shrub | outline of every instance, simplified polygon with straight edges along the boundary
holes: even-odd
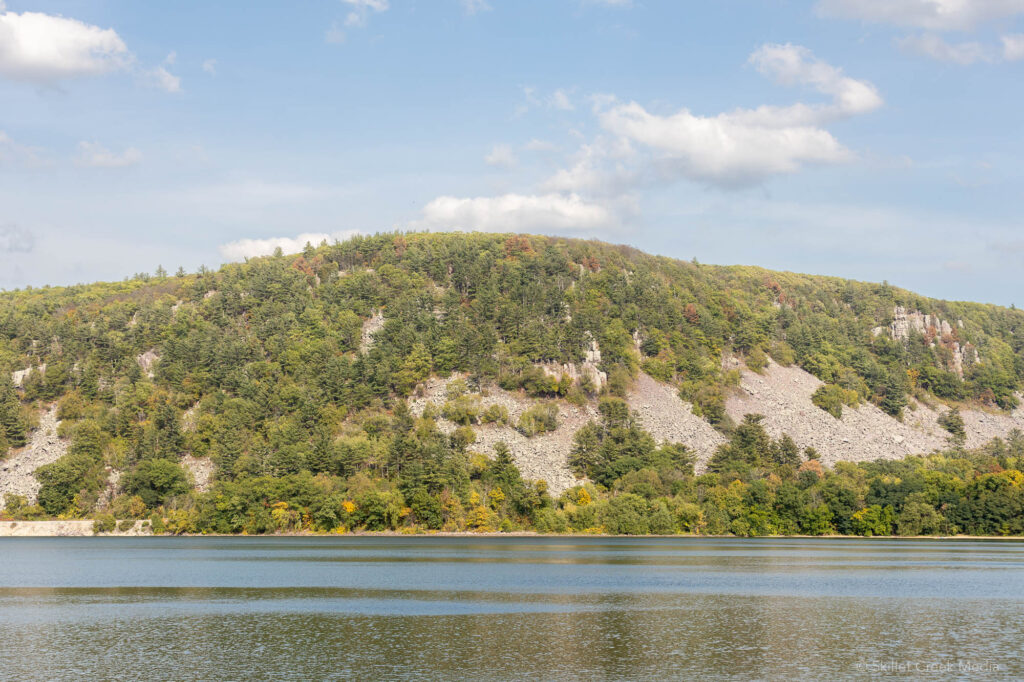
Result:
[[[93,533],[95,534],[113,532],[116,528],[116,521],[112,514],[107,513],[96,515],[93,524]]]
[[[143,461],[124,477],[123,486],[128,495],[138,495],[147,507],[154,508],[162,504],[170,497],[182,494],[189,490],[187,477],[183,469],[175,462],[163,459],[156,459]]]
[[[517,428],[523,435],[530,437],[555,430],[557,426],[558,407],[553,403],[540,403],[531,407],[520,416]]]
[[[859,403],[859,396],[856,391],[844,388],[835,384],[827,384],[818,388],[812,396],[812,403],[829,413],[837,419],[841,419],[843,406],[856,407]]]
[[[498,404],[492,404],[486,408],[479,418],[480,422],[485,424],[490,423],[507,424],[509,420],[509,416],[507,408]]]
[[[460,425],[467,426],[477,422],[480,411],[480,407],[479,400],[466,395],[462,395],[445,403],[441,412],[442,416],[446,419]]]
[[[625,493],[612,498],[608,504],[602,508],[600,517],[607,532],[611,534],[636,535],[644,535],[650,532],[649,522],[647,516],[647,502],[640,496],[629,493]]]
[[[750,350],[746,358],[746,364],[749,369],[760,374],[767,364],[769,358],[761,348],[756,346]]]

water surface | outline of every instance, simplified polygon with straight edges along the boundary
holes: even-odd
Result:
[[[1024,542],[824,539],[356,537],[236,538],[3,538],[0,545],[0,679],[340,679],[357,678],[628,679],[1024,678]]]

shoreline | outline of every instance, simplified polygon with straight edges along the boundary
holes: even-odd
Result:
[[[221,538],[230,537],[273,538],[294,537],[317,538],[342,537],[390,537],[413,538],[446,537],[506,538],[523,537],[550,538],[695,538],[748,540],[753,539],[822,539],[843,540],[847,539],[870,540],[985,540],[1024,541],[1024,536],[997,536],[985,535],[865,536],[832,534],[828,535],[770,535],[743,537],[731,535],[681,534],[657,535],[622,535],[587,533],[538,533],[534,531],[489,532],[473,532],[429,531],[410,533],[391,531],[366,531],[341,533],[295,532],[260,535],[230,534],[165,534],[155,535],[142,529],[140,521],[129,531],[117,531],[94,534],[92,519],[65,520],[0,521],[0,537],[123,537],[127,538],[148,537],[214,537]]]

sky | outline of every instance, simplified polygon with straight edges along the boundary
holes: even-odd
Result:
[[[360,233],[399,230],[515,231],[600,239],[686,260],[762,267],[893,283],[935,297],[1007,304],[1024,302],[1024,0],[314,0],[298,3],[248,1],[0,0],[0,289],[119,279],[158,268],[193,270]]]

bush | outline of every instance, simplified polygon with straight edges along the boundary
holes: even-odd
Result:
[[[183,469],[175,462],[163,459],[156,459],[143,461],[124,477],[122,485],[128,494],[139,496],[147,507],[154,508],[164,503],[168,498],[185,493],[189,490],[188,479]]]
[[[93,524],[93,533],[95,534],[113,532],[116,528],[116,521],[113,515],[107,513],[96,515]]]
[[[479,418],[480,423],[486,424],[489,423],[508,424],[509,420],[509,416],[507,408],[501,405],[493,404],[486,408]]]
[[[79,492],[93,484],[95,470],[99,463],[85,454],[68,454],[50,464],[45,465],[36,470],[36,477],[41,484],[38,496],[39,503],[48,514],[55,516],[65,513],[71,508]]]
[[[751,349],[746,358],[746,364],[749,369],[760,374],[767,364],[768,362],[768,357],[761,348],[756,346]]]
[[[480,411],[480,407],[479,400],[466,395],[462,395],[445,403],[441,412],[442,416],[452,422],[460,425],[467,426],[477,422]]]
[[[625,493],[611,499],[601,511],[600,517],[607,532],[611,534],[634,535],[644,535],[650,532],[649,522],[647,516],[647,503],[643,498],[631,493]]]
[[[856,391],[844,388],[835,384],[827,384],[818,388],[812,396],[812,403],[829,413],[837,419],[841,419],[843,406],[856,407],[859,403],[859,396]]]
[[[117,522],[117,530],[122,533],[127,532],[133,529],[136,523],[135,519],[123,519]]]
[[[531,407],[520,416],[517,428],[524,436],[531,437],[546,432],[554,431],[557,427],[558,406],[553,403],[540,403]]]

